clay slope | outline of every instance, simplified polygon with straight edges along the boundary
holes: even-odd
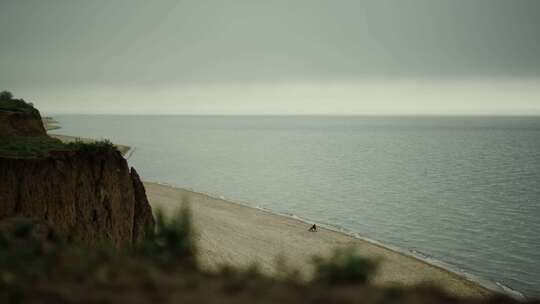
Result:
[[[4,111],[0,111],[0,136],[42,136],[46,135],[46,132],[39,116],[39,114],[32,115],[28,113],[18,112]]]
[[[153,225],[151,208],[146,198],[145,190],[135,170],[129,168],[126,161],[117,150],[112,149],[108,151],[91,152],[77,151],[53,151],[46,157],[22,159],[18,158],[0,157],[0,219],[12,217],[26,217],[42,220],[54,228],[58,234],[70,240],[93,246],[103,242],[111,242],[117,246],[135,243],[144,237],[145,227]]]

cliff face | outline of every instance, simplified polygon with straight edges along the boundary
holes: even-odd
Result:
[[[136,243],[144,239],[147,229],[154,227],[154,221],[151,207],[149,203],[146,195],[146,191],[143,184],[140,179],[138,174],[134,168],[131,168],[130,174],[133,185],[135,202],[134,211],[133,239],[133,242]]]
[[[0,136],[42,136],[46,135],[46,132],[39,116],[38,117],[31,115],[27,113],[6,111],[0,111]]]
[[[41,220],[53,227],[58,234],[70,240],[77,241],[93,246],[104,241],[110,241],[118,246],[137,242],[144,238],[145,226],[154,226],[151,208],[147,201],[144,188],[135,170],[129,170],[126,160],[115,150],[96,153],[67,151],[52,151],[47,157],[22,159],[18,158],[0,157],[0,219],[12,217],[26,217]]]

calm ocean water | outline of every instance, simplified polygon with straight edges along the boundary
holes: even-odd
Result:
[[[540,297],[540,117],[223,117],[201,116],[56,116],[63,128],[55,133],[109,139],[135,148],[129,160],[145,180],[163,182],[212,194],[284,214],[293,214],[302,218],[342,229],[446,263],[453,269],[510,287],[528,296]]]

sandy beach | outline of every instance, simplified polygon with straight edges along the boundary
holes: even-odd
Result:
[[[375,284],[407,286],[428,282],[440,286],[449,293],[459,296],[474,297],[483,297],[490,294],[490,291],[477,284],[447,270],[369,242],[351,237],[345,234],[322,228],[316,233],[308,232],[308,224],[295,219],[270,213],[199,193],[154,183],[145,183],[148,198],[154,210],[161,209],[167,214],[172,214],[185,202],[189,202],[193,215],[202,264],[211,269],[226,263],[238,266],[247,266],[252,263],[257,263],[263,271],[270,273],[274,270],[278,256],[284,258],[287,264],[300,270],[307,275],[312,271],[310,261],[312,255],[326,255],[335,247],[355,246],[360,254],[380,260],[380,268],[374,280]]]

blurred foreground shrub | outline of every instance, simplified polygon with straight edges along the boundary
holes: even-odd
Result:
[[[192,222],[192,216],[188,207],[183,207],[176,215],[168,219],[160,209],[156,213],[156,220],[155,229],[148,231],[146,240],[140,245],[135,248],[136,254],[140,255],[157,263],[162,266],[170,266],[180,261],[185,266],[197,268],[197,253]]]
[[[319,256],[313,257],[313,262],[315,266],[315,271],[313,279],[316,282],[330,285],[347,284],[359,283],[360,284],[367,284],[373,277],[377,269],[378,263],[375,261],[361,256],[357,254],[353,247],[336,249],[328,258]]]

